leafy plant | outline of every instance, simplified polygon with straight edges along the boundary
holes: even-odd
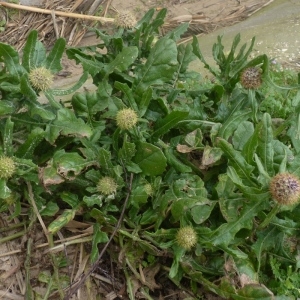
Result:
[[[98,45],[80,48],[68,48],[65,53],[83,67],[83,74],[79,82],[67,90],[57,90],[48,85],[41,87],[34,83],[30,73],[37,68],[50,71],[50,77],[61,69],[60,61],[65,48],[65,42],[59,38],[48,56],[35,31],[28,36],[21,62],[18,54],[10,45],[0,44],[0,55],[2,66],[0,80],[1,146],[0,170],[4,170],[1,161],[8,158],[13,162],[12,172],[0,178],[0,195],[1,211],[14,211],[10,218],[17,217],[29,222],[27,233],[38,219],[44,230],[52,250],[56,236],[72,219],[93,224],[93,235],[87,240],[91,243],[90,268],[78,282],[83,282],[98,265],[106,248],[113,263],[120,265],[126,282],[128,298],[135,299],[138,290],[150,299],[159,287],[154,278],[158,273],[180,287],[188,281],[191,287],[189,292],[196,297],[204,297],[208,291],[227,299],[273,299],[287,294],[283,284],[289,282],[288,295],[297,296],[298,279],[291,274],[298,269],[298,197],[293,197],[293,205],[283,205],[274,197],[274,189],[269,190],[277,174],[291,174],[283,189],[287,194],[299,189],[299,93],[289,93],[290,115],[280,115],[286,119],[276,123],[280,111],[267,111],[265,95],[275,89],[267,55],[262,55],[250,60],[254,39],[247,50],[246,44],[238,48],[240,36],[236,36],[227,56],[220,36],[213,48],[213,54],[219,69],[214,69],[206,63],[196,38],[189,44],[176,44],[189,25],[184,24],[159,38],[159,30],[167,13],[164,9],[155,14],[152,9],[132,28],[119,28],[112,35],[93,28],[100,39]],[[63,289],[70,283],[68,297],[77,290],[61,268],[67,263],[59,257],[51,255],[53,271],[39,274],[38,281],[48,284],[44,300],[54,291],[58,291],[61,299],[66,297]],[[189,71],[188,65],[199,59],[216,78],[215,83],[207,84],[198,72]],[[69,102],[57,102],[57,96],[74,92],[90,75],[96,90],[73,93]],[[245,70],[253,72],[261,85],[243,85],[240,78]],[[150,271],[154,275],[149,283],[143,278],[143,274]],[[41,103],[39,97],[44,92],[49,102]],[[121,250],[118,257],[113,253],[112,244]],[[287,241],[293,241],[294,247],[286,247]],[[284,265],[286,272],[279,272],[280,265]],[[32,292],[28,284],[27,293]]]

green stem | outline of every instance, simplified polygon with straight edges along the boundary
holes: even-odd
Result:
[[[60,282],[58,266],[57,259],[54,253],[50,252],[51,260],[52,258],[52,263],[54,271],[54,279],[56,284],[58,288],[58,292],[60,295],[60,299],[64,299],[64,293],[61,286]],[[49,233],[49,244],[50,248],[53,248],[54,246],[53,235]]]
[[[281,208],[280,204],[275,204],[271,211],[269,213],[263,221],[258,227],[259,231],[260,230],[264,228],[269,225],[269,224],[272,220],[275,215],[280,211],[280,206]]]
[[[14,234],[0,239],[0,244],[4,243],[8,241],[10,241],[25,235],[25,231],[22,231]]]
[[[22,227],[28,223],[26,222],[22,222],[20,223],[14,224],[7,227],[1,228],[0,229],[0,233],[8,231],[19,228],[20,227]]]

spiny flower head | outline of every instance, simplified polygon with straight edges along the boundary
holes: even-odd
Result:
[[[16,168],[15,165],[15,164],[12,158],[5,156],[1,156],[0,159],[0,178],[5,179],[11,178],[14,173]]]
[[[119,111],[118,112],[116,116],[116,119],[117,125],[120,129],[127,130],[133,128],[136,124],[138,120],[138,118],[137,114],[133,109],[129,108],[126,108]]]
[[[241,74],[240,79],[241,84],[244,88],[249,89],[256,89],[261,86],[262,82],[262,76],[261,71],[259,68],[255,67],[249,67],[245,69],[244,69]]]
[[[32,69],[29,74],[29,80],[32,86],[36,89],[40,91],[45,91],[49,89],[53,83],[53,75],[50,70],[44,67],[37,67],[39,68]]]
[[[136,19],[133,14],[129,11],[125,10],[126,11],[120,12],[118,13],[114,21],[117,27],[126,28],[133,28],[136,24],[137,23]]]
[[[118,186],[116,182],[112,177],[106,176],[100,179],[97,185],[97,189],[101,194],[108,195],[112,194],[116,192]]]
[[[189,250],[194,246],[196,245],[197,241],[197,234],[193,227],[189,226],[187,226],[179,229],[176,235],[176,240],[178,244],[179,245],[183,248],[187,250]]]
[[[273,199],[278,203],[284,205],[292,205],[296,203],[300,200],[300,180],[296,176],[289,173],[279,173],[271,179],[269,186],[270,192]]]

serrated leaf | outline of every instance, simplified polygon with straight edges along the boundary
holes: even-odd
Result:
[[[270,290],[263,286],[259,284],[249,284],[242,287],[244,288],[239,289],[236,295],[231,295],[233,300],[274,300],[274,295]]]
[[[156,176],[162,174],[165,170],[167,164],[166,163],[166,158],[160,148],[157,147],[152,144],[144,142],[140,142],[137,146],[137,150],[136,154],[134,158],[134,162],[140,167],[145,175],[154,176]]]
[[[131,161],[134,156],[136,152],[136,147],[134,143],[131,143],[125,140],[124,140],[122,148],[118,150],[118,156],[119,160],[121,160],[125,165],[129,162]]]

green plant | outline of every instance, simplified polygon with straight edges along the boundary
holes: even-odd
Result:
[[[83,67],[84,72],[79,83],[67,91],[50,88],[45,89],[31,84],[30,71],[42,67],[54,74],[61,69],[60,62],[66,42],[59,39],[48,56],[35,31],[29,35],[21,62],[16,51],[8,45],[0,44],[0,58],[3,66],[0,73],[1,155],[12,159],[15,166],[10,174],[0,179],[0,202],[2,211],[15,211],[11,217],[19,217],[30,223],[28,230],[37,222],[47,224],[46,234],[50,248],[57,250],[53,243],[57,234],[73,219],[87,222],[93,225],[93,235],[86,240],[91,243],[90,256],[91,267],[78,281],[83,283],[100,263],[106,249],[112,262],[120,267],[129,298],[134,300],[138,291],[150,300],[159,287],[154,277],[158,274],[181,288],[188,282],[190,286],[189,292],[201,299],[209,291],[227,299],[281,299],[285,293],[283,279],[294,283],[288,290],[291,296],[298,287],[297,278],[292,278],[290,271],[283,275],[278,274],[277,262],[291,265],[291,271],[298,268],[298,248],[286,247],[287,241],[298,242],[299,217],[298,196],[293,198],[294,205],[281,205],[277,203],[272,181],[279,174],[291,174],[284,192],[288,189],[290,181],[298,183],[300,159],[299,126],[299,94],[290,93],[291,114],[279,124],[262,106],[266,91],[275,90],[267,56],[263,54],[249,61],[254,38],[246,51],[246,44],[238,48],[240,36],[234,38],[229,55],[225,54],[221,36],[213,47],[213,52],[218,68],[214,69],[206,63],[196,38],[189,44],[176,45],[179,38],[187,29],[187,23],[158,38],[166,13],[165,8],[156,14],[152,9],[132,28],[119,28],[111,35],[93,28],[101,39],[98,45],[80,48],[68,48],[65,53]],[[68,298],[81,284],[73,286],[62,269],[66,263],[61,257],[51,254],[52,266],[51,272],[41,272],[37,280],[47,284],[45,300],[54,289],[64,299],[64,289],[69,283]],[[188,65],[197,59],[201,60],[217,79],[214,83],[206,83],[197,72],[190,71]],[[242,72],[249,68],[260,71],[262,85],[243,87],[240,81]],[[58,101],[57,96],[73,92],[86,80],[88,73],[92,78],[96,91],[75,92],[67,103]],[[45,90],[48,103],[38,102],[41,90]],[[142,278],[145,270],[153,275],[150,282]],[[27,267],[27,277],[30,283],[30,268]],[[277,257],[274,261],[270,268],[270,257]],[[121,252],[116,258],[115,247]],[[106,244],[99,254],[100,244]]]

